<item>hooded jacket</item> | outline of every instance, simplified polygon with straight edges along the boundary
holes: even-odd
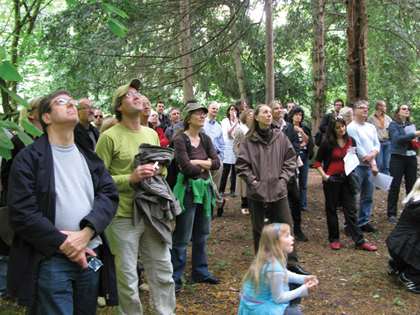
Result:
[[[247,185],[247,198],[255,201],[264,202],[274,202],[287,197],[287,182],[294,173],[296,166],[296,154],[292,144],[285,134],[279,128],[272,128],[273,135],[268,144],[263,140],[256,130],[249,139],[245,138],[240,147],[236,163],[236,169],[237,175],[245,181]],[[252,184],[255,179],[257,182]]]

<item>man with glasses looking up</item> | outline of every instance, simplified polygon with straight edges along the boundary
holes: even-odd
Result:
[[[96,306],[99,293],[106,298],[108,305],[117,305],[115,265],[104,231],[116,213],[119,199],[117,188],[102,160],[93,152],[87,148],[74,142],[73,130],[78,121],[78,116],[75,102],[67,91],[55,91],[42,99],[38,107],[38,116],[44,132],[36,141],[25,148],[16,156],[12,165],[9,180],[8,208],[10,225],[15,232],[14,241],[10,252],[8,282],[10,292],[19,299],[19,304],[29,307],[26,314],[96,314]],[[100,272],[92,265],[89,255],[96,257],[104,263]],[[99,291],[100,284],[102,289],[107,287],[107,291]],[[106,275],[105,280],[100,281],[102,274]]]
[[[93,123],[96,128],[100,131],[102,126],[104,115],[103,117],[103,112],[101,110],[97,109],[94,113],[94,123]]]
[[[126,84],[120,87],[114,92],[112,106],[117,119],[120,123],[102,133],[95,151],[105,164],[117,186],[120,198],[117,213],[106,232],[110,242],[112,252],[115,256],[115,260],[117,268],[117,277],[119,305],[116,309],[116,314],[138,315],[143,314],[141,302],[139,298],[137,267],[138,254],[140,250],[143,264],[147,273],[151,296],[151,301],[150,305],[152,314],[173,314],[176,305],[175,300],[175,285],[172,276],[173,270],[169,246],[162,239],[159,233],[142,216],[137,224],[133,224],[133,205],[136,192],[136,184],[145,179],[160,174],[166,175],[167,171],[160,163],[158,169],[154,169],[153,162],[139,166],[133,172],[134,156],[139,153],[139,146],[144,143],[160,146],[158,135],[153,129],[143,126],[140,121],[141,113],[150,111],[150,101],[138,92],[141,82],[137,79],[132,79]]]
[[[380,143],[380,151],[376,158],[378,170],[382,173],[390,176],[390,171],[389,171],[391,152],[390,154],[391,147],[391,143],[389,139],[389,133],[388,129],[389,125],[392,121],[392,118],[385,114],[387,109],[385,101],[380,100],[375,103],[375,112],[367,118],[367,122],[373,124],[377,130]]]
[[[369,181],[369,177],[373,174],[375,177],[379,172],[374,159],[380,151],[380,144],[375,126],[366,122],[368,115],[368,101],[360,100],[353,104],[354,115],[354,119],[347,127],[348,134],[356,140],[357,146],[357,153],[360,163],[356,168],[355,171],[361,182],[359,210],[359,227],[365,232],[378,232],[380,231],[370,224],[370,215],[372,207],[375,190],[375,187],[373,183]]]
[[[77,106],[79,121],[74,129],[74,140],[79,144],[83,145],[92,150],[94,150],[96,146],[99,136],[100,132],[96,127],[91,124],[95,119],[94,115],[95,109],[91,101],[85,98],[83,98],[78,101],[78,106]]]

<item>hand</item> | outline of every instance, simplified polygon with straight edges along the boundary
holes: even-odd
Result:
[[[294,126],[294,130],[298,132],[301,132],[303,130],[298,126]]]
[[[379,171],[375,163],[372,163],[370,164],[372,173],[375,177],[379,172]]]
[[[308,144],[304,141],[302,141],[302,144],[301,142],[300,147],[303,147],[307,145]]]
[[[78,256],[81,251],[85,248],[93,236],[93,232],[91,228],[85,227],[83,230],[75,232],[67,231],[59,231],[67,236],[67,239],[60,245],[59,249],[71,260],[77,256]]]
[[[95,252],[91,249],[87,247],[85,247],[85,249],[80,252],[75,258],[71,259],[70,260],[77,263],[85,269],[89,268],[88,263],[86,257],[86,253],[91,255],[91,256],[95,257],[97,256]]]
[[[373,159],[376,156],[373,152],[364,156],[363,161],[364,163],[369,164],[371,163]]]
[[[253,184],[257,183],[257,180],[253,180],[251,184]]]
[[[153,166],[153,162],[147,164],[138,166],[130,176],[129,181],[130,184],[134,184],[140,182],[142,179],[154,176],[156,171],[154,170]],[[159,165],[160,169],[161,171],[161,165],[160,167]]]
[[[314,289],[319,283],[319,282],[316,276],[312,275],[310,275],[305,277],[305,285],[308,291],[310,291]]]
[[[414,132],[414,134],[417,138],[418,137],[420,136],[420,130],[418,130]]]
[[[327,174],[325,178],[323,178],[326,183],[328,181],[330,176],[328,175]]]

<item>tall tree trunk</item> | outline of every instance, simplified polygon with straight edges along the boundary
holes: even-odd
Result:
[[[181,40],[181,53],[182,51],[181,63],[182,67],[181,72],[181,76],[183,87],[184,103],[188,100],[194,99],[193,87],[192,66],[191,57],[189,53],[191,50],[190,36],[190,32],[189,9],[190,9],[189,0],[180,0],[180,12],[182,17],[181,24],[181,33],[182,31]]]
[[[232,30],[233,39],[235,43],[233,47],[233,55],[236,73],[240,94],[240,98],[245,100],[248,107],[252,107],[251,99],[248,97],[248,93],[244,83],[245,79],[245,73],[243,67],[241,56],[241,52],[239,48],[239,38],[237,32],[235,20],[232,25],[231,32]],[[231,14],[232,19],[235,13],[235,12],[231,5],[229,5],[230,10]]]
[[[266,76],[266,104],[269,105],[274,101],[275,94],[274,87],[274,55],[273,32],[273,4],[272,0],[266,0],[265,8],[266,16]]]
[[[312,130],[315,134],[319,129],[323,116],[326,110],[326,72],[325,49],[325,15],[324,11],[325,5],[325,0],[312,0],[313,16],[313,50],[312,54],[313,72],[313,93],[312,116]]]
[[[367,58],[367,15],[366,0],[347,0],[347,40],[348,44],[347,55],[347,106],[352,106],[357,100],[368,100],[368,78],[367,74],[368,69]]]

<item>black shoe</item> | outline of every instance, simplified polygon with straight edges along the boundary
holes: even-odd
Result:
[[[309,212],[308,208],[301,208],[301,211],[305,212]]]
[[[420,285],[418,285],[410,279],[406,278],[404,272],[400,273],[398,277],[400,281],[404,284],[409,291],[415,293],[420,294]]]
[[[344,233],[346,237],[351,238],[352,238],[352,236],[348,228],[346,227],[344,227]]]
[[[179,294],[182,287],[182,284],[175,283],[175,295],[178,295]]]
[[[393,223],[397,223],[395,222],[397,221],[395,216],[392,215],[388,217],[388,220]]]
[[[219,195],[222,197],[226,197],[226,194],[223,192],[219,192]]]
[[[388,263],[388,267],[387,270],[388,275],[393,275],[397,273],[397,271],[394,260],[392,259],[394,258],[390,258]]]
[[[223,198],[223,202],[221,207],[217,209],[217,216],[221,217],[222,216],[224,212],[224,208],[226,200],[224,199]]]
[[[295,266],[290,266],[287,268],[288,270],[297,274],[305,275],[309,275],[311,274],[307,271],[306,271],[303,269],[298,265],[293,265]]]
[[[379,233],[380,231],[374,227],[368,222],[368,223],[360,227],[360,229],[364,232],[375,233]]]
[[[236,197],[235,191],[232,191],[231,193],[231,197],[234,198]]]
[[[308,242],[308,238],[304,235],[300,227],[294,229],[294,233],[295,239],[301,242]]]
[[[220,279],[219,278],[214,276],[210,276],[210,277],[200,282],[214,284],[218,284],[220,283]]]

